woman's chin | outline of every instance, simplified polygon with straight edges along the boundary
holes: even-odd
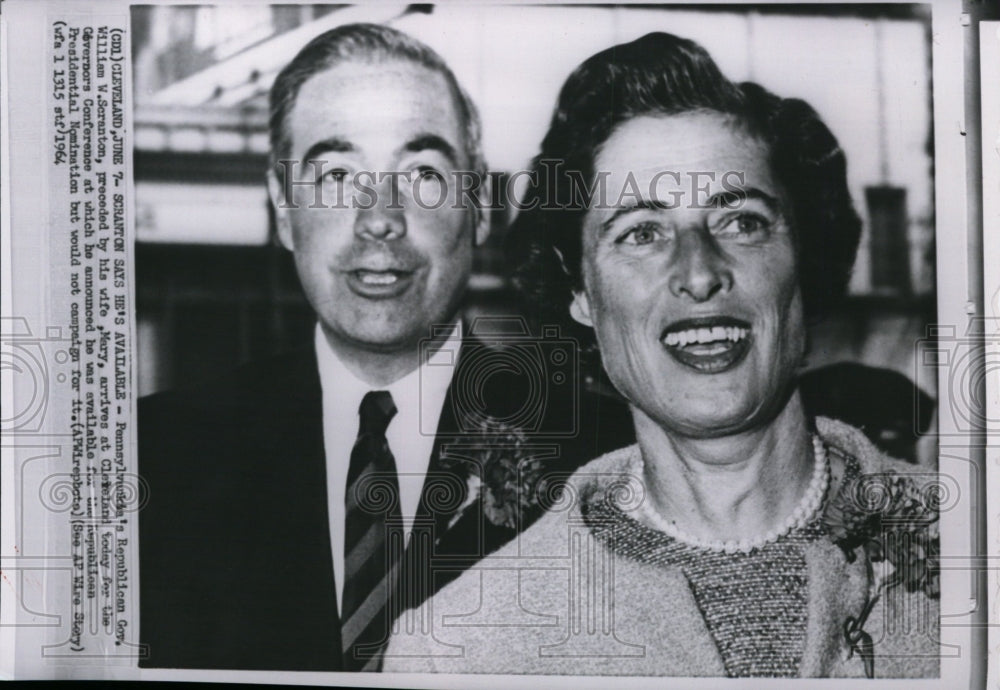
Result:
[[[691,405],[682,410],[670,409],[659,409],[654,416],[645,415],[658,428],[685,438],[716,438],[736,433],[752,427],[754,422],[748,410],[717,407],[703,407],[699,405]]]
[[[759,423],[754,421],[746,415],[727,415],[715,414],[715,415],[685,420],[677,431],[688,438],[699,438],[704,439],[719,438],[733,435],[759,427]]]
[[[654,414],[650,415],[639,412],[663,430],[688,438],[717,438],[761,428],[778,416],[787,402],[787,396],[746,397],[738,398],[731,395],[681,397],[671,404],[641,405]]]

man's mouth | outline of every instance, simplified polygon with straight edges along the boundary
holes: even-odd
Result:
[[[400,276],[399,272],[390,270],[388,271],[379,271],[359,270],[354,272],[359,280],[364,284],[373,285],[390,285],[398,281]]]
[[[348,284],[355,293],[361,296],[374,299],[395,297],[402,293],[408,286],[413,275],[413,271],[394,269],[373,270],[360,268],[347,272]]]
[[[732,368],[746,356],[752,342],[752,334],[751,325],[743,320],[724,316],[716,316],[682,320],[673,323],[661,333],[661,342],[672,357],[680,363],[702,373],[718,373]]]

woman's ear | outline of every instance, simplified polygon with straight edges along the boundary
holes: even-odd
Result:
[[[570,313],[573,319],[581,324],[589,327],[593,327],[593,323],[591,319],[589,301],[585,292],[581,290],[573,292],[573,299],[570,305]]]

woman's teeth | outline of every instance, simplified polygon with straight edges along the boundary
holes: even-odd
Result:
[[[683,347],[693,344],[699,344],[720,343],[720,352],[725,346],[725,342],[739,342],[749,335],[749,330],[738,326],[728,327],[717,326],[709,328],[695,328],[668,333],[663,340],[665,344],[672,347]]]

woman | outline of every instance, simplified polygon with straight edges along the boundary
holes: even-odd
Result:
[[[539,170],[514,230],[518,285],[541,306],[562,308],[595,339],[606,374],[630,405],[638,443],[590,462],[573,476],[561,500],[520,538],[464,574],[417,612],[408,612],[386,651],[385,669],[457,672],[620,674],[706,676],[937,676],[936,516],[904,464],[885,458],[856,429],[832,420],[807,420],[795,382],[806,348],[806,320],[822,315],[845,291],[861,228],[846,187],[844,157],[831,133],[804,101],[780,99],[756,85],[729,83],[700,45],[660,32],[602,52],[588,59],[567,79],[536,165]]]

